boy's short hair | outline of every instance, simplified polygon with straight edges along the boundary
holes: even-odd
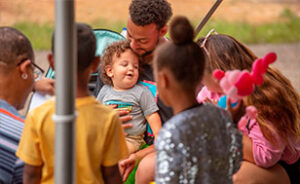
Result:
[[[82,23],[76,23],[77,37],[77,71],[82,71],[86,69],[95,59],[96,49],[96,38],[91,27],[89,25]],[[54,54],[54,45],[55,35],[53,32],[52,39],[52,44],[51,49]]]
[[[15,28],[7,27],[0,27],[0,62],[4,62],[6,65],[11,66],[17,63],[20,56],[26,58],[27,58],[33,61],[34,59],[34,52],[31,44],[29,40],[26,36],[16,29]]]
[[[132,1],[129,7],[129,11],[131,20],[137,25],[139,26],[143,26],[148,25],[152,23],[156,24],[158,28],[159,29],[166,25],[168,21],[172,15],[172,11],[170,3],[169,3],[165,0],[132,0]]]
[[[130,43],[126,40],[122,41],[119,41],[112,44],[107,47],[103,56],[101,60],[100,66],[101,70],[100,76],[103,83],[107,85],[113,85],[113,83],[110,77],[107,75],[105,70],[106,66],[111,65],[113,64],[113,60],[114,56],[119,58],[121,54],[125,52],[127,50],[131,50]]]

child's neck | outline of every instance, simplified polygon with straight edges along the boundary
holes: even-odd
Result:
[[[89,78],[77,78],[76,93],[76,98],[80,98],[83,97],[90,96],[88,89],[88,84]]]
[[[177,114],[185,110],[197,105],[198,103],[196,99],[196,97],[194,93],[186,93],[182,91],[178,91],[170,97],[172,97],[172,99],[177,99],[170,102],[172,103],[171,106],[173,110],[174,114]]]
[[[134,87],[135,85],[128,88],[121,88],[116,86],[112,86],[115,91],[126,91]]]
[[[76,98],[80,98],[88,96],[90,96],[89,91],[88,93],[88,89],[83,89],[77,88],[76,93]]]
[[[117,91],[125,91],[129,89],[125,89],[117,88],[113,87],[114,90]]]

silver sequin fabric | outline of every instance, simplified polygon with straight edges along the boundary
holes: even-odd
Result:
[[[223,184],[232,183],[232,175],[239,169],[242,158],[242,137],[232,122],[228,112],[211,104],[202,104],[177,114],[165,123],[158,136],[155,146],[157,151],[156,160],[156,169],[155,180],[156,184]]]

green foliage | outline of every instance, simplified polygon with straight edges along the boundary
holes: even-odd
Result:
[[[40,24],[29,22],[20,22],[22,23],[18,23],[13,26],[14,27],[19,30],[29,38],[35,50],[49,50],[51,46],[51,36],[54,28],[54,24]],[[99,19],[89,24],[95,29],[109,29],[117,32],[121,32],[122,28],[126,26],[126,22],[111,22],[101,19]]]
[[[252,25],[248,23],[244,22],[238,22],[230,23],[225,21],[219,20],[212,20],[208,22],[208,23],[200,33],[197,37],[204,36],[208,33],[210,29],[214,28],[216,32],[230,35],[234,37],[238,40],[245,43],[284,43],[295,42],[300,41],[300,19],[296,16],[289,10],[285,10],[282,14],[279,21],[271,23],[264,24],[258,25]]]
[[[53,25],[51,24],[40,24],[28,22],[21,22],[23,23],[18,23],[13,26],[14,27],[19,30],[28,37],[32,44],[34,49],[41,50],[49,50],[51,45],[51,37],[53,30]]]
[[[290,10],[287,9],[282,12],[280,19],[272,23],[263,24],[259,25],[253,25],[246,22],[229,22],[221,20],[210,20],[204,28],[199,34],[198,37],[205,36],[210,29],[214,28],[219,33],[227,34],[231,35],[236,38],[240,41],[247,44],[252,43],[283,43],[296,42],[300,41],[300,18],[293,14]],[[39,24],[28,22],[22,22],[14,25],[14,27],[18,29],[24,33],[31,41],[35,50],[49,50],[51,43],[51,36],[53,29],[53,24]],[[93,28],[109,29],[117,32],[121,32],[122,28],[126,26],[126,22],[114,22],[102,19],[98,19],[90,23]],[[196,20],[194,25],[198,24],[199,20]]]

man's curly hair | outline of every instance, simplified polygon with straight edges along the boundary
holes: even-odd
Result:
[[[127,50],[131,50],[130,43],[126,40],[122,41],[116,42],[108,46],[106,49],[100,64],[101,72],[100,77],[103,83],[107,85],[113,85],[113,83],[110,77],[107,75],[105,70],[106,66],[111,65],[112,67],[113,63],[113,58],[114,56],[119,58],[121,54],[125,52]]]
[[[149,25],[149,24],[153,23],[157,25],[158,29],[160,29],[167,24],[168,21],[172,15],[172,11],[170,3],[169,3],[165,0],[132,0],[132,1],[129,7],[130,18],[136,25],[141,26]]]

